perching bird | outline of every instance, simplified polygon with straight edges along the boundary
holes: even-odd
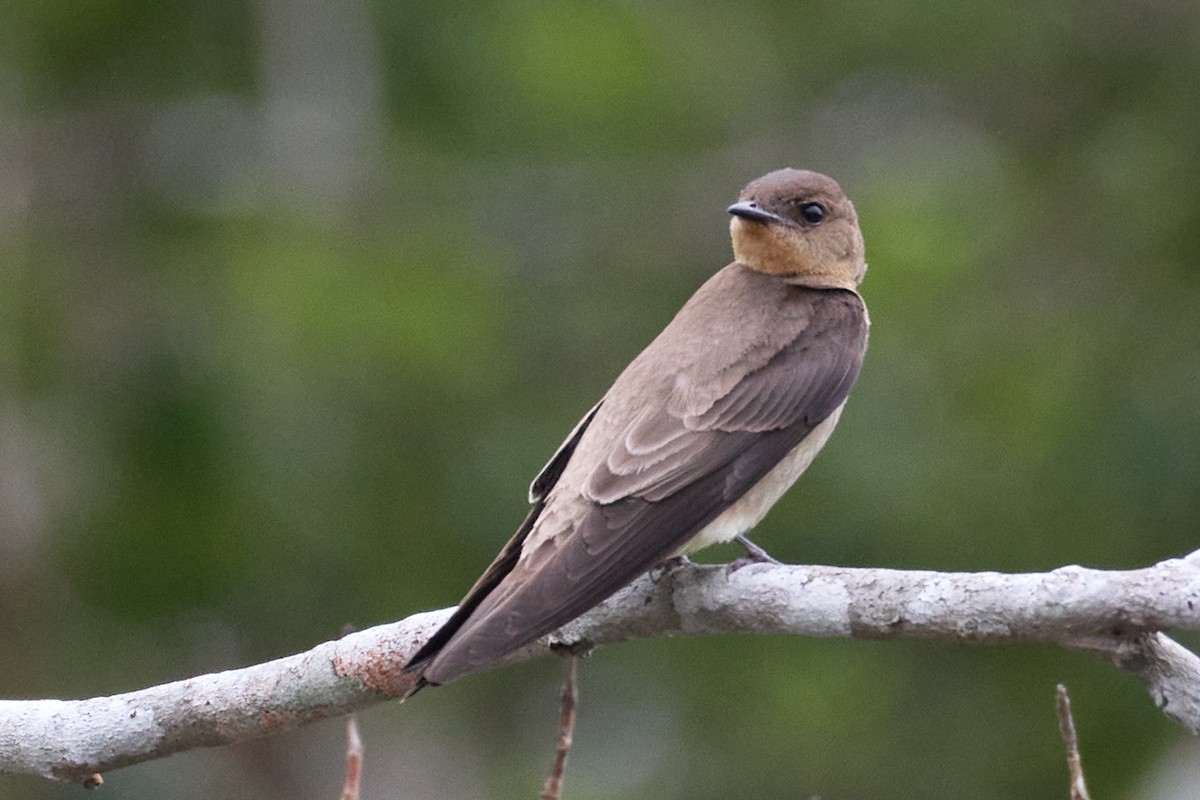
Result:
[[[580,615],[667,558],[737,538],[752,556],[766,556],[743,537],[811,463],[835,427],[864,358],[870,320],[857,288],[867,268],[855,209],[834,180],[814,172],[783,168],[749,183],[729,209],[735,260],[706,282],[573,430],[531,485],[529,515],[450,618],[404,667],[419,674],[416,688],[450,682],[508,655]]]

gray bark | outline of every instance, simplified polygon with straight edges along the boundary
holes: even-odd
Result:
[[[1200,556],[1200,552],[1132,571],[1103,571],[1071,566],[1040,574],[956,573],[756,564],[731,572],[721,566],[681,565],[652,572],[547,638],[511,657],[512,662],[543,655],[556,645],[580,650],[635,638],[750,633],[876,639],[910,637],[980,643],[1043,642],[1097,654],[1140,679],[1162,711],[1193,733],[1200,733],[1200,658],[1164,635],[1162,630],[1200,630]],[[399,667],[454,609],[442,609],[361,631],[292,656],[245,668],[201,676],[115,696],[76,700],[0,700],[0,771],[94,784],[98,773],[198,747],[221,745],[276,733],[407,694],[413,682]],[[437,690],[428,688],[419,696],[423,702]]]

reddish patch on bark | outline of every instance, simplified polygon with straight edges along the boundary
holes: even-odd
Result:
[[[396,652],[372,648],[358,651],[351,654],[336,656],[333,660],[334,671],[340,677],[353,677],[362,682],[364,686],[374,692],[387,697],[403,697],[416,685],[417,675],[403,671],[403,660],[396,658]]]

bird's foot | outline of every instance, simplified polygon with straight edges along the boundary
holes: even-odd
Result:
[[[746,550],[746,555],[726,564],[726,576],[748,565],[765,563],[779,566],[783,563],[770,555],[763,549],[751,541],[744,534],[738,534],[733,540]]]
[[[657,583],[668,574],[676,570],[692,563],[686,555],[678,555],[665,559],[649,571],[650,578],[653,583]]]
[[[595,648],[595,643],[585,639],[581,639],[573,642],[552,641],[549,646],[552,652],[562,657],[588,657]]]

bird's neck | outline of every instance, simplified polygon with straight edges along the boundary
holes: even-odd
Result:
[[[792,228],[765,225],[735,217],[731,225],[731,235],[735,260],[744,266],[761,273],[785,278],[789,284],[823,289],[840,288],[856,290],[858,269],[844,259],[830,258],[825,254],[814,252],[800,234]]]

